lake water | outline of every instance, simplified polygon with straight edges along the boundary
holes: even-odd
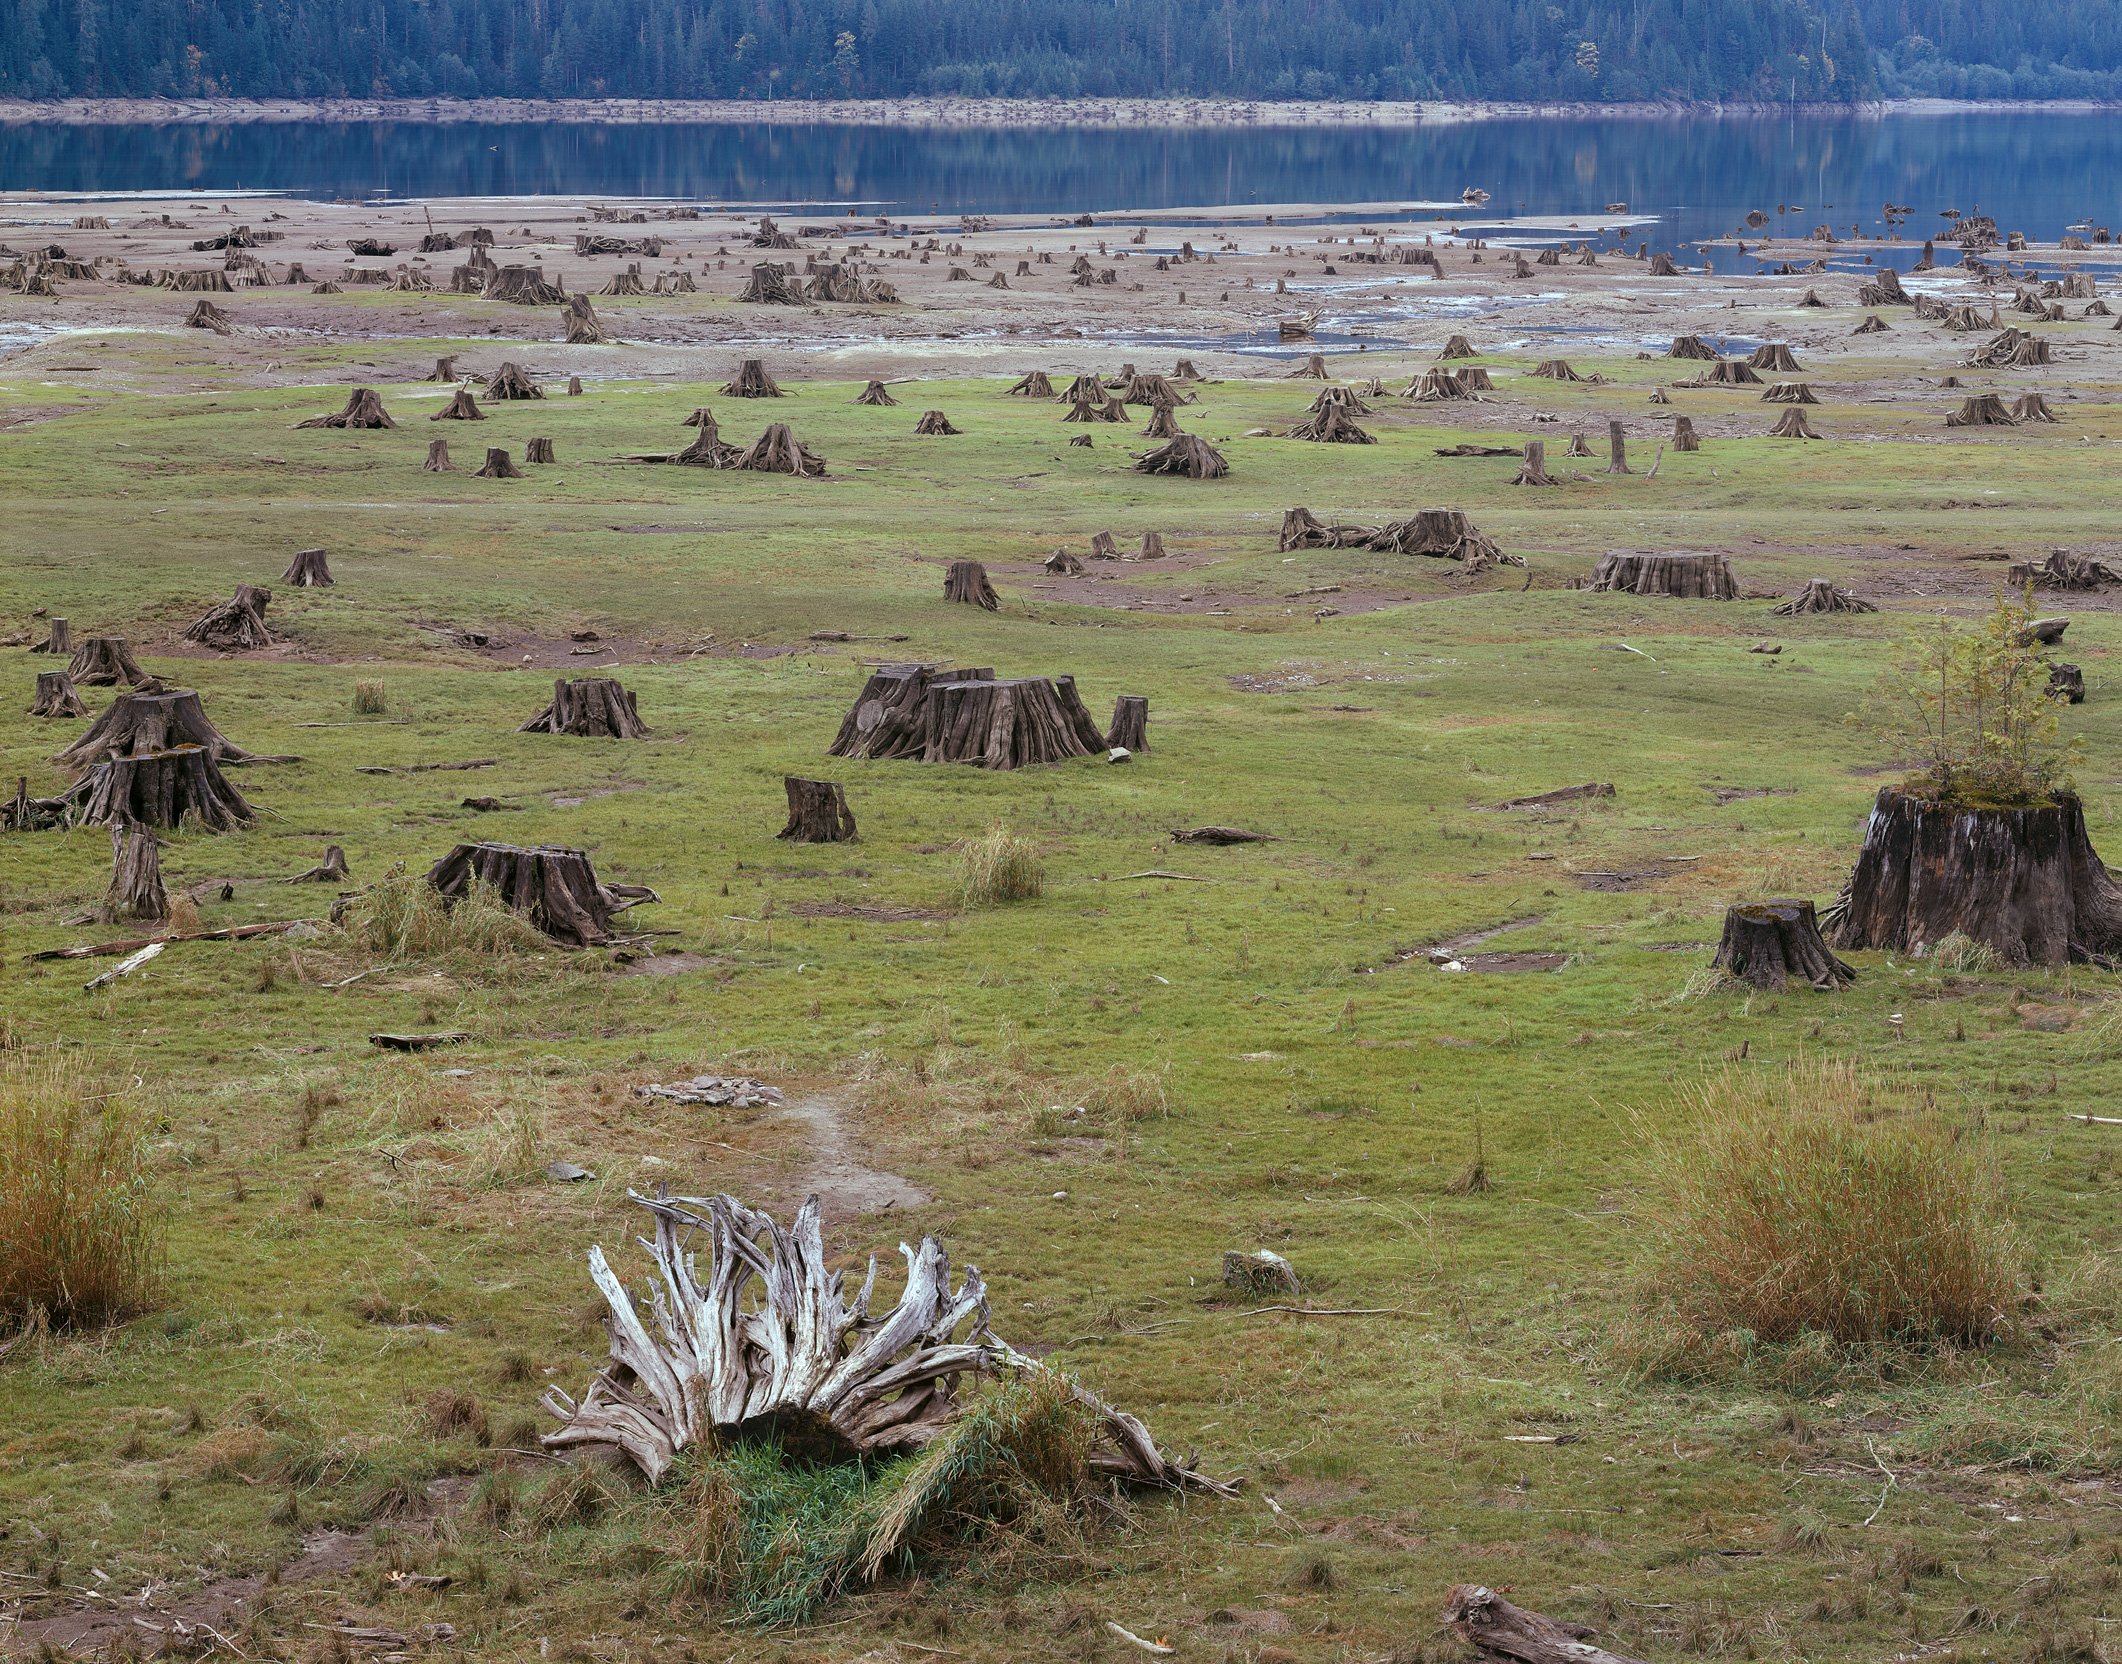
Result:
[[[1778,228],[1804,229],[1822,221],[1879,230],[1887,201],[1912,206],[1906,232],[1917,239],[1942,227],[1941,208],[1994,212],[2001,226],[2050,240],[2079,220],[2122,227],[2122,116],[2040,113],[1765,118],[1517,119],[1414,128],[1062,129],[931,130],[842,126],[337,123],[83,126],[0,123],[0,189],[66,192],[265,190],[319,197],[586,194],[780,205],[861,203],[865,212],[1060,213],[1233,204],[1453,201],[1470,185],[1492,193],[1487,208],[1451,217],[1493,225],[1514,214],[1577,216],[1591,230],[1614,202],[1656,220],[1642,235],[1668,249],[1736,230],[1747,210],[1793,206]]]

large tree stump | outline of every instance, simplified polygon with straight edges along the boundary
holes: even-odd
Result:
[[[1922,953],[1955,932],[1987,945],[2010,966],[2053,965],[2073,961],[2108,962],[2122,952],[2122,892],[2089,843],[2080,799],[2066,792],[2049,805],[2025,808],[1975,808],[1925,799],[1889,786],[1876,799],[1857,861],[1841,895],[1826,914],[1826,939],[1832,947]]]
[[[129,686],[138,687],[152,680],[134,659],[126,638],[94,636],[84,638],[76,650],[69,666],[69,675],[80,686],[112,686],[122,681]]]
[[[1610,475],[1625,475],[1633,473],[1627,462],[1625,427],[1618,419],[1609,421],[1609,466],[1606,472]]]
[[[557,462],[551,437],[533,437],[526,440],[525,463],[530,464],[552,464]]]
[[[183,631],[184,638],[218,651],[248,651],[271,645],[274,639],[265,625],[264,612],[271,599],[271,591],[255,585],[240,584],[229,601],[218,604]]]
[[[997,771],[1047,765],[1105,750],[1104,738],[1083,708],[1071,678],[936,682],[930,689],[921,761],[968,764]]]
[[[53,760],[77,771],[108,758],[151,755],[185,746],[203,746],[218,764],[231,765],[263,760],[227,739],[205,714],[198,692],[186,689],[163,689],[151,692],[133,690],[120,695],[93,725]]]
[[[838,783],[787,776],[784,780],[788,811],[787,823],[776,836],[784,840],[807,843],[853,842],[857,836],[856,822],[847,804],[842,786]]]
[[[475,883],[489,887],[505,905],[526,917],[534,927],[560,944],[581,947],[598,946],[612,939],[611,919],[630,907],[659,899],[654,891],[643,886],[605,884],[598,879],[587,855],[579,850],[553,846],[522,847],[493,843],[460,843],[429,870],[427,882],[448,901],[461,900]]]
[[[1229,465],[1220,452],[1197,435],[1184,434],[1159,448],[1137,459],[1133,465],[1135,471],[1153,475],[1173,475],[1195,479],[1221,478],[1229,474]]]
[[[31,653],[71,657],[74,651],[68,618],[54,617],[48,620],[46,638],[29,648]]]
[[[900,664],[875,668],[828,750],[830,755],[843,758],[886,760],[920,758],[925,742],[930,698],[937,683],[991,679],[991,668],[947,670],[934,665]]]
[[[449,403],[428,418],[432,422],[451,420],[479,421],[486,419],[476,400],[468,383],[456,388]]]
[[[1357,423],[1347,406],[1336,403],[1328,404],[1301,422],[1284,431],[1284,438],[1322,443],[1375,444],[1375,437]]]
[[[1529,372],[1534,377],[1564,382],[1583,382],[1586,378],[1572,367],[1566,359],[1555,358],[1541,361]]]
[[[1708,361],[1715,361],[1720,355],[1697,335],[1685,334],[1674,338],[1665,357],[1669,359],[1682,359]]]
[[[209,330],[225,338],[232,333],[232,323],[227,314],[215,303],[209,299],[201,297],[184,321],[186,327]]]
[[[356,388],[351,393],[345,407],[337,413],[309,418],[295,424],[298,429],[326,428],[349,429],[394,429],[397,425],[384,408],[376,391],[370,388]]]
[[[1146,696],[1124,695],[1118,697],[1106,737],[1108,749],[1124,749],[1130,752],[1140,752],[1148,750],[1146,734],[1149,701]]]
[[[437,438],[430,441],[426,458],[423,464],[423,471],[434,473],[454,471],[446,439]]]
[[[1056,397],[1050,379],[1045,372],[1036,370],[1026,374],[1005,390],[1007,395],[1033,398],[1048,399]]]
[[[1788,405],[1817,405],[1819,401],[1807,382],[1785,382],[1779,381],[1767,387],[1761,397],[1762,401]]]
[[[1545,470],[1545,450],[1543,441],[1528,439],[1523,449],[1521,467],[1512,484],[1519,486],[1554,486],[1563,483]]]
[[[1807,898],[1736,905],[1727,909],[1721,942],[1712,963],[1730,974],[1762,988],[1783,989],[1794,978],[1820,991],[1831,991],[1855,979],[1855,971],[1834,956],[1823,939],[1813,901]]]
[[[70,677],[63,671],[37,673],[34,700],[27,714],[34,717],[57,718],[75,718],[89,716],[89,711],[81,700]]]
[[[809,450],[798,441],[787,424],[778,422],[770,425],[752,445],[741,452],[730,465],[734,470],[782,473],[804,478],[823,478],[826,472],[825,460]]]
[[[170,911],[160,869],[158,840],[151,828],[136,824],[111,826],[113,868],[111,880],[98,914],[100,922],[111,923],[130,918],[150,922],[168,919]]]
[[[1638,1660],[1615,1654],[1588,1641],[1594,1631],[1580,1625],[1561,1622],[1518,1607],[1485,1586],[1464,1584],[1452,1588],[1442,1617],[1462,1640],[1487,1654],[1515,1660],[1519,1664],[1643,1664]]]
[[[519,732],[563,734],[581,737],[644,738],[650,731],[638,717],[635,695],[612,678],[562,679],[555,681],[553,699],[544,709],[520,727]]]
[[[1768,436],[1809,440],[1818,440],[1821,436],[1811,425],[1803,409],[1791,408],[1784,413],[1769,431]]]
[[[794,1455],[822,1461],[921,1449],[949,1427],[963,1410],[960,1385],[971,1376],[1047,1375],[1046,1367],[992,1334],[986,1288],[975,1268],[953,1289],[949,1256],[932,1236],[905,1248],[906,1283],[890,1309],[870,1312],[878,1271],[872,1259],[860,1293],[850,1302],[842,1273],[828,1269],[819,1199],[810,1196],[787,1227],[729,1197],[651,1197],[628,1194],[654,1217],[655,1295],[648,1320],[599,1247],[589,1249],[590,1275],[608,1304],[611,1352],[579,1402],[555,1387],[544,1401],[563,1426],[542,1440],[548,1448],[590,1447],[625,1455],[654,1483],[688,1447],[749,1436],[770,1436]],[[1230,1497],[1235,1489],[1161,1453],[1142,1423],[1071,1382],[1068,1390],[1098,1421],[1087,1460],[1094,1473],[1122,1482]]]
[[[488,379],[487,392],[490,400],[510,401],[541,400],[545,397],[544,392],[531,375],[512,361],[504,361]]]
[[[1729,600],[1736,599],[1739,591],[1727,556],[1721,552],[1649,554],[1615,550],[1600,559],[1590,589],[1596,592],[1622,591],[1634,594]]]
[[[113,826],[133,822],[171,831],[189,823],[207,832],[224,833],[254,824],[256,816],[248,803],[222,773],[213,753],[204,746],[188,745],[153,754],[116,756],[92,765],[63,797],[68,823]]]
[[[298,551],[283,575],[282,582],[294,587],[334,587],[334,580],[328,566],[327,551],[321,547]]]
[[[506,447],[490,447],[487,452],[485,465],[475,472],[475,478],[505,480],[517,480],[525,477],[515,465]]]
[[[782,390],[764,367],[762,359],[749,358],[741,361],[739,371],[721,390],[723,396],[744,398],[783,397]]]
[[[569,297],[562,316],[565,343],[572,345],[608,344],[608,338],[586,294],[578,293]],[[630,292],[641,293],[641,288],[637,268],[635,268]],[[579,392],[579,383],[574,389]]]
[[[1495,563],[1524,566],[1523,557],[1506,554],[1460,510],[1437,508],[1419,510],[1410,518],[1394,521],[1372,531],[1359,545],[1370,550],[1448,559],[1463,563],[1469,572],[1483,571]]]
[[[998,611],[999,600],[983,565],[978,561],[962,560],[952,562],[947,572],[944,593],[947,601],[976,606],[989,611]]]

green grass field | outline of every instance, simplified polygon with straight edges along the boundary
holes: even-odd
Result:
[[[0,1001],[9,1045],[87,1047],[152,1101],[168,1267],[159,1309],[112,1331],[29,1342],[0,1367],[0,1603],[30,1624],[157,1581],[184,1589],[282,1566],[323,1526],[365,1535],[350,1568],[264,1587],[240,1645],[294,1657],[332,1621],[455,1627],[443,1650],[480,1658],[1125,1658],[1107,1619],[1207,1660],[1455,1657],[1435,1618],[1449,1584],[1478,1580],[1648,1657],[2105,1659],[2117,1655],[2118,1130],[2066,1118],[2113,1112],[2122,1048],[2106,972],[1954,972],[1866,953],[1840,996],[1707,988],[1725,904],[1838,889],[1889,755],[1845,723],[1916,616],[1981,611],[2009,560],[2100,536],[2122,506],[2112,388],[2080,379],[2061,427],[1947,438],[1943,392],[1845,401],[1821,371],[1820,445],[1760,438],[1776,415],[1744,389],[1678,393],[1706,444],[1659,463],[1645,395],[1670,367],[1578,358],[1611,386],[1498,381],[1560,424],[1469,435],[1462,410],[1383,402],[1367,448],[1241,436],[1299,419],[1316,383],[1218,382],[1179,420],[1225,448],[1232,476],[1201,484],[1132,474],[1137,425],[1078,430],[993,379],[898,386],[901,409],[854,408],[855,383],[797,382],[778,404],[626,382],[429,427],[444,392],[306,348],[313,387],[206,391],[211,345],[121,336],[42,349],[0,366],[0,408],[68,406],[0,437],[0,619],[124,635],[242,746],[301,759],[233,771],[263,818],[243,835],[173,837],[163,863],[207,925],[323,917],[330,889],[280,884],[338,842],[362,884],[472,838],[570,844],[663,900],[629,915],[689,968],[660,976],[601,952],[381,963],[338,934],[179,945],[132,978],[84,995],[104,961],[28,962],[33,951],[130,933],[89,923],[110,867],[100,829],[0,839]],[[498,1483],[537,1489],[544,1384],[579,1392],[605,1347],[582,1254],[596,1241],[637,1272],[628,1185],[798,1202],[812,1147],[799,1120],[654,1104],[630,1088],[715,1069],[832,1097],[853,1151],[933,1194],[920,1210],[828,1219],[850,1264],[928,1229],[989,1278],[999,1332],[1074,1372],[1246,1492],[1238,1503],[1148,1501],[1073,1563],[988,1562],[843,1602],[814,1628],[756,1636],[666,1589],[667,1501],[637,1493],[589,1520],[494,1505]],[[1647,1137],[1705,1074],[1822,1054],[1889,1071],[1996,1152],[2052,1302],[2028,1339],[1995,1351],[1796,1379],[1776,1361],[1692,1385],[1632,1370]],[[825,757],[871,661],[901,658],[1075,676],[1100,719],[1123,692],[1150,698],[1148,753],[1018,775]],[[1284,507],[1364,521],[1455,505],[1526,564],[1463,580],[1440,561],[1274,547]],[[2085,611],[2066,640],[2092,695],[2069,713],[2095,845],[2122,858],[2114,614]],[[632,744],[523,735],[584,630],[612,643],[653,737]],[[1748,599],[1719,605],[1567,591],[1606,548],[1728,549]],[[1602,434],[1626,413],[1637,475],[1514,491],[1515,461],[1436,459],[1458,439]],[[607,462],[684,442],[702,403],[736,442],[785,419],[832,471],[818,482]],[[1049,882],[1035,902],[960,910],[955,844],[1000,819],[1039,841]],[[251,659],[172,656],[181,627],[240,582],[266,583],[282,648]],[[36,660],[11,648],[0,777],[58,790],[52,755],[78,728],[23,716]],[[785,773],[841,780],[862,829],[852,846],[777,843]],[[1033,563],[1100,530],[1164,533],[1175,557],[1048,589]],[[1327,1316],[1260,1315],[1218,1280],[1224,1249],[1286,1254]],[[1501,925],[1477,951],[1565,954],[1556,971],[1447,973],[1411,950]],[[1771,619],[1772,600],[1821,575],[1885,603],[1858,619]],[[289,431],[373,377],[399,432]],[[515,484],[472,479],[481,449],[550,435],[560,461]],[[1154,1072],[1168,1106],[1138,1119],[1101,1109],[1113,1069]],[[369,1032],[448,1027],[474,1038],[447,1055],[379,1056]],[[986,561],[1002,610],[945,606],[944,564]],[[445,1387],[477,1396],[491,1436],[431,1428],[420,1406]],[[1541,816],[1485,806],[1595,779],[1617,792]],[[1212,822],[1273,834],[1241,849],[1173,847],[1169,831]],[[294,550],[326,545],[337,588],[278,588]],[[128,386],[84,393],[52,367],[109,356]],[[452,646],[444,627],[494,631],[535,662]],[[1885,359],[1833,365],[1835,384],[1906,374]],[[948,411],[962,437],[914,438],[924,408]],[[386,714],[356,718],[355,682],[383,683]],[[1479,1146],[1494,1188],[1454,1189]],[[460,472],[419,470],[440,433]],[[393,343],[406,368],[452,343]]]

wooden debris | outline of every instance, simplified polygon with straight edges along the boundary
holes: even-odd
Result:
[[[1250,1252],[1228,1250],[1222,1256],[1222,1280],[1225,1285],[1252,1294],[1273,1294],[1302,1295],[1302,1286],[1290,1262],[1283,1256],[1265,1248]]]
[[[1487,1587],[1464,1583],[1451,1589],[1442,1619],[1463,1640],[1486,1654],[1514,1660],[1518,1664],[1643,1664],[1639,1661],[1592,1644],[1588,1638],[1594,1632],[1581,1625],[1564,1623],[1518,1607]]]
[[[351,875],[343,849],[337,844],[328,845],[319,864],[282,881],[288,883],[326,882],[331,883],[351,883]]]
[[[854,841],[857,836],[857,824],[848,806],[841,784],[786,776],[784,780],[788,814],[787,822],[776,838],[800,843],[824,843]]]
[[[1506,812],[1546,808],[1566,803],[1599,798],[1610,798],[1616,795],[1615,787],[1611,783],[1593,782],[1533,795],[1515,798],[1490,806],[1495,811]]]
[[[617,914],[642,903],[660,899],[651,888],[600,882],[584,851],[555,846],[523,847],[484,842],[459,844],[431,867],[426,881],[447,900],[461,900],[475,882],[492,888],[504,904],[525,916],[540,931],[562,945],[581,947],[601,945],[612,939],[611,921]]]
[[[1235,845],[1278,840],[1271,835],[1228,826],[1210,825],[1186,829],[1174,829],[1169,833],[1172,843],[1224,847]]]
[[[167,941],[151,941],[138,949],[110,970],[99,975],[84,984],[84,992],[94,992],[123,978],[157,958],[166,949]]]
[[[372,1033],[367,1036],[368,1042],[379,1049],[407,1053],[414,1053],[464,1044],[471,1040],[471,1034],[463,1031],[443,1031],[427,1033],[398,1033],[384,1032]]]
[[[130,954],[150,944],[243,940],[258,936],[286,932],[299,926],[315,927],[325,921],[310,919],[292,919],[257,923],[190,932],[175,933],[153,938],[143,937],[64,948],[40,950],[25,956],[32,961],[73,960]]]

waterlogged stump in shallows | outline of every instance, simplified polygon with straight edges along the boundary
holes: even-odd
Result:
[[[2012,966],[2111,961],[2122,954],[2122,892],[2090,844],[2079,798],[2060,792],[2050,804],[2019,808],[1979,808],[1921,798],[1889,786],[1876,799],[1857,862],[1840,897],[1827,912],[1825,940],[1841,950],[1879,949],[1920,954],[1956,932],[1989,947]]]
[[[1810,899],[1789,899],[1737,905],[1727,909],[1721,941],[1713,963],[1733,976],[1765,989],[1783,989],[1795,980],[1827,993],[1855,980],[1855,971],[1833,955],[1823,938],[1814,904]]]

